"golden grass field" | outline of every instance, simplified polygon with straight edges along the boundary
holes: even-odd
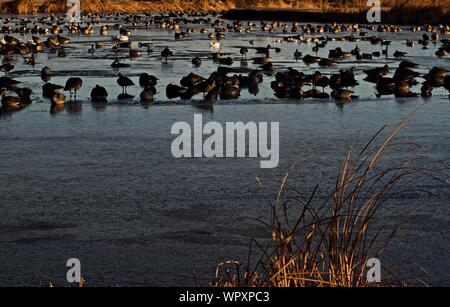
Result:
[[[182,0],[164,1],[160,0],[148,1],[126,0],[81,0],[82,10],[87,13],[110,12],[132,12],[151,11],[156,12],[179,11],[225,11],[234,8],[247,8],[251,7],[270,8],[320,9],[341,12],[355,11],[363,9],[367,9],[366,2],[362,0],[324,0],[320,1],[304,0],[293,1],[285,0],[257,1],[259,0],[234,0],[230,1],[216,0]],[[60,13],[65,11],[66,0],[37,1],[33,0],[5,0],[1,1],[3,11],[12,12],[21,14],[42,13]],[[381,2],[382,6],[388,8],[396,7],[407,8],[424,8],[437,7],[443,10],[447,10],[450,6],[450,2],[446,0],[430,0],[418,1],[396,0],[387,0]]]

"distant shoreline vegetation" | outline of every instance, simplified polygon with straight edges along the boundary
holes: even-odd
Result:
[[[230,0],[174,0],[170,1],[158,0],[147,1],[143,0],[81,0],[81,8],[84,13],[126,13],[149,12],[179,12],[194,11],[223,13],[236,8],[258,8],[264,11],[268,9],[276,9],[277,14],[273,15],[279,19],[292,19],[292,15],[296,14],[296,10],[302,11],[301,18],[308,17],[315,19],[320,19],[320,15],[324,14],[323,19],[332,17],[348,19],[348,22],[362,22],[360,16],[369,9],[366,0],[323,0],[319,1],[307,0]],[[385,11],[383,23],[397,22],[402,23],[437,22],[449,20],[450,0],[382,0],[381,5]],[[4,13],[29,14],[44,13],[65,13],[67,9],[66,0],[52,0],[48,1],[40,0],[0,0],[0,11]],[[229,18],[241,16],[235,13],[229,14]],[[261,11],[254,11],[260,13]]]

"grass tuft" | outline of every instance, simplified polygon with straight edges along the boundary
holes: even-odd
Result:
[[[325,199],[318,196],[319,184],[307,195],[289,185],[289,176],[298,163],[294,163],[282,176],[276,198],[271,204],[271,243],[266,247],[254,240],[251,241],[248,261],[245,265],[236,261],[223,262],[217,265],[210,287],[252,287],[256,286],[273,287],[365,287],[370,286],[366,278],[367,270],[366,264],[369,258],[380,256],[387,245],[395,236],[409,215],[405,213],[405,219],[395,227],[388,228],[375,222],[380,208],[395,196],[404,191],[414,189],[414,184],[424,173],[444,183],[443,178],[449,175],[425,168],[415,163],[429,147],[419,147],[415,144],[402,142],[394,143],[394,139],[402,128],[412,119],[413,114],[393,127],[385,126],[377,132],[360,151],[352,145],[340,164],[334,187]],[[398,150],[403,146],[416,148],[410,156],[395,167],[386,168],[381,166],[384,157]],[[383,275],[383,283],[378,285],[401,286],[405,283],[397,280],[391,275],[388,279]],[[260,253],[255,264],[251,265],[254,245]],[[287,190],[294,196],[289,197],[285,195]]]

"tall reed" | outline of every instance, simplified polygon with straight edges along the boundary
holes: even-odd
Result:
[[[415,180],[425,174],[442,182],[442,178],[448,178],[448,174],[421,166],[416,162],[429,147],[417,148],[408,158],[393,167],[386,168],[381,166],[383,157],[397,151],[401,146],[415,146],[408,142],[393,143],[394,138],[411,119],[412,115],[394,127],[386,136],[388,126],[381,128],[359,152],[354,146],[350,147],[339,168],[333,189],[325,199],[318,196],[319,184],[307,196],[288,184],[289,176],[298,163],[293,164],[282,177],[275,201],[271,202],[271,223],[267,225],[272,229],[271,243],[267,246],[252,239],[248,260],[245,265],[235,261],[227,261],[217,265],[213,279],[209,286],[236,287],[265,286],[270,287],[363,287],[369,286],[366,276],[368,269],[365,264],[370,257],[379,257],[389,242],[393,239],[408,215],[403,222],[389,229],[375,222],[380,208],[391,200],[393,196],[404,188],[413,190]],[[255,254],[255,245],[261,255],[253,266],[251,260]],[[402,285],[391,276],[384,284]],[[287,189],[291,193],[290,197],[285,196]]]

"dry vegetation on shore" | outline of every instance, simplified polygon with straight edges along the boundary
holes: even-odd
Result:
[[[440,182],[448,181],[448,174],[443,171],[433,170],[430,166],[417,163],[431,146],[411,150],[417,144],[393,141],[399,132],[413,117],[414,113],[392,128],[387,126],[378,131],[362,150],[352,146],[342,161],[336,177],[336,184],[327,197],[319,196],[321,189],[318,183],[313,190],[305,193],[290,184],[288,178],[295,164],[281,178],[279,190],[274,201],[270,203],[272,211],[271,222],[265,225],[272,230],[271,243],[252,241],[247,262],[227,261],[221,263],[217,266],[210,286],[215,287],[361,287],[373,286],[367,280],[367,261],[373,257],[379,258],[388,244],[393,240],[400,228],[417,208],[409,208],[410,212],[405,212],[404,220],[395,225],[385,225],[379,213],[381,208],[391,203],[395,196],[407,191],[421,191],[417,183],[425,177]],[[387,168],[380,166],[386,155],[405,149],[411,151],[411,155],[398,162],[398,165]],[[405,281],[398,280],[384,266],[383,281],[376,286],[405,286]],[[198,285],[202,285],[193,271]]]
[[[148,1],[126,0],[81,0],[82,10],[88,13],[108,12],[136,12],[149,11],[156,12],[179,11],[225,11],[234,8],[272,8],[311,9],[340,12],[353,12],[361,10],[367,10],[366,1],[362,0],[323,0],[319,1],[305,0],[272,0],[268,1],[256,0],[233,0],[229,1],[221,0],[178,0],[168,1],[158,0]],[[44,13],[60,13],[65,11],[66,0],[35,1],[33,0],[13,0],[9,2],[7,0],[3,2],[2,10],[21,14]],[[448,10],[450,6],[449,0],[425,0],[421,1],[393,0],[386,0],[381,2],[383,7],[388,8],[398,7],[403,11],[405,7],[411,10],[437,8],[441,10]]]

